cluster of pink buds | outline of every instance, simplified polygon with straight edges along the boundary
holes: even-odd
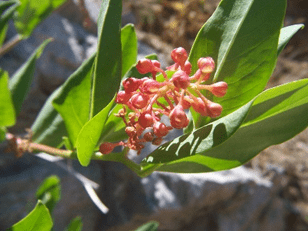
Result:
[[[191,77],[191,63],[187,60],[188,56],[184,48],[180,47],[175,49],[171,52],[171,57],[175,63],[166,69],[174,72],[170,80],[166,72],[160,68],[160,64],[157,60],[141,59],[136,66],[137,70],[142,74],[151,73],[152,78],[146,77],[139,79],[132,77],[125,79],[122,83],[124,90],[117,93],[116,103],[123,105],[123,108],[115,115],[121,117],[126,125],[125,131],[128,136],[127,142],[109,143],[103,143],[100,147],[100,152],[104,154],[111,153],[116,146],[125,146],[137,151],[138,155],[144,147],[144,142],[150,142],[155,145],[160,145],[163,139],[173,128],[180,129],[184,128],[189,125],[189,120],[184,110],[191,108],[203,116],[208,116],[212,118],[219,117],[222,111],[222,106],[207,99],[199,90],[207,90],[217,97],[223,97],[226,93],[228,86],[226,82],[217,82],[210,85],[204,84],[209,78],[215,67],[214,60],[210,57],[200,58],[197,63],[198,69]],[[160,121],[162,115],[168,115],[171,127]],[[161,82],[156,80],[157,73],[162,73],[165,81]]]

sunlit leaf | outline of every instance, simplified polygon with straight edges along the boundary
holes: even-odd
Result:
[[[0,69],[0,111],[2,112],[0,116],[0,127],[5,126],[11,126],[15,124],[15,111],[11,96],[11,94],[8,87],[8,80],[9,78],[8,73]]]

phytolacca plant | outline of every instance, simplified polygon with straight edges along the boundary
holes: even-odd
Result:
[[[138,62],[136,66],[139,73],[143,74],[152,73],[152,79],[146,77],[139,79],[132,77],[125,79],[122,83],[124,90],[118,93],[116,99],[116,103],[123,105],[123,108],[115,115],[122,118],[126,126],[125,131],[128,136],[127,142],[121,141],[117,143],[103,143],[99,149],[102,154],[108,154],[113,151],[113,148],[117,146],[124,146],[137,151],[138,155],[144,147],[144,142],[151,142],[155,145],[160,145],[163,139],[173,128],[180,129],[187,127],[190,122],[184,110],[192,107],[195,111],[203,116],[207,116],[214,118],[220,116],[222,109],[221,105],[213,102],[206,98],[200,91],[207,90],[217,97],[223,97],[226,93],[228,86],[226,82],[221,81],[210,85],[204,84],[209,78],[215,67],[214,61],[211,57],[201,58],[197,61],[198,69],[190,78],[191,70],[191,63],[187,60],[188,56],[186,50],[180,47],[172,50],[171,57],[175,63],[166,69],[168,69],[176,72],[169,79],[166,72],[160,68],[160,62],[147,59],[143,59]],[[171,126],[167,125],[161,121],[161,115],[165,115],[169,118]],[[157,73],[162,73],[164,82],[157,82],[156,77]],[[166,105],[159,101],[165,99]],[[145,131],[146,129],[151,131]]]
[[[154,171],[181,172],[187,173],[226,170],[243,164],[267,147],[286,141],[305,129],[308,125],[308,83],[307,78],[263,91],[276,65],[277,57],[289,40],[303,25],[297,25],[281,28],[285,14],[286,0],[222,0],[212,16],[200,30],[188,55],[182,47],[176,49],[170,54],[175,63],[164,72],[161,68],[156,55],[149,56],[137,63],[137,38],[133,25],[128,25],[121,29],[121,0],[105,0],[102,5],[98,22],[98,50],[76,70],[62,86],[50,96],[32,127],[32,139],[25,139],[7,135],[13,149],[18,152],[42,150],[48,153],[68,158],[77,158],[83,166],[87,166],[92,159],[119,162],[125,164],[139,175],[144,177]],[[133,149],[139,152],[147,141],[160,145],[139,164],[128,159],[127,150]],[[172,128],[185,130],[183,135],[163,144],[160,143]],[[0,91],[7,99],[0,102],[11,109],[8,89]],[[125,146],[122,151],[115,153],[113,148],[118,145]],[[6,77],[1,77],[1,89],[6,87]],[[0,127],[12,125],[12,120],[0,123]],[[68,150],[53,148],[65,144]],[[160,119],[163,115],[169,120],[166,124]],[[7,131],[1,129],[0,136]]]

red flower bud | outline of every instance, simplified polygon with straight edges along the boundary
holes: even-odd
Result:
[[[140,88],[140,91],[146,94],[152,94],[157,93],[157,91],[165,84],[155,81],[157,80],[149,79],[147,80],[145,80]]]
[[[185,89],[189,86],[190,82],[189,81],[189,76],[186,74],[187,73],[181,70],[179,70],[175,73],[174,73],[171,80],[173,81],[175,87]]]
[[[187,60],[184,65],[183,71],[185,71],[187,75],[190,75],[192,66],[190,62]]]
[[[214,60],[210,57],[205,57],[207,58],[200,58],[197,63],[199,68],[203,74],[212,73],[215,68],[215,64]]]
[[[122,84],[124,88],[126,93],[128,93],[136,91],[139,87],[142,82],[140,79],[137,79],[133,77],[132,77],[125,79]]]
[[[116,103],[124,104],[127,103],[131,96],[131,94],[129,93],[124,92],[126,91],[119,91],[116,98]]]
[[[220,81],[222,82],[213,83],[215,84],[210,85],[212,94],[213,94],[218,97],[223,97],[225,95],[228,88],[228,84],[226,82]]]
[[[102,154],[107,154],[111,153],[116,146],[118,146],[118,143],[115,143],[117,144],[107,142],[102,144],[101,143],[99,150]]]
[[[184,66],[185,62],[186,61],[188,57],[187,53],[185,49],[181,47],[174,49],[171,53],[171,57],[175,63],[178,63],[181,67]]]
[[[140,92],[139,92],[135,94],[131,97],[131,102],[134,107],[138,109],[140,109],[144,108],[147,104],[149,100],[149,96],[144,94]]]
[[[189,109],[191,105],[191,104],[189,100],[189,96],[184,96],[183,100],[182,101],[182,105],[184,110]]]
[[[221,105],[210,101],[209,102],[207,105],[206,104],[208,112],[210,117],[213,118],[220,116],[221,113],[223,108],[222,107]]]
[[[208,116],[208,113],[207,108],[204,102],[201,98],[198,97],[196,102],[195,100],[192,104],[193,109],[197,112],[201,114],[203,116]]]
[[[153,72],[155,67],[150,59],[143,59],[139,60],[136,66],[137,69],[140,74],[145,74],[151,72]]]
[[[165,124],[160,122],[157,122],[153,125],[153,129],[154,133],[157,137],[161,137],[165,136],[169,133],[169,129],[168,128]]]
[[[149,142],[153,140],[154,138],[153,133],[152,132],[148,132],[144,134],[143,138],[147,141]]]
[[[185,113],[183,108],[182,105],[176,105],[172,111],[171,111],[169,115],[171,126],[175,128],[180,129],[185,127],[188,126],[189,120],[187,117],[186,113]]]
[[[139,125],[143,127],[144,128],[151,127],[153,125],[154,121],[154,120],[152,116],[152,115],[147,112],[143,112],[143,114],[142,112],[138,120]]]

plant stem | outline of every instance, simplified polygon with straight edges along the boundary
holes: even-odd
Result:
[[[9,51],[21,41],[23,40],[21,38],[18,34],[16,35],[12,38],[0,48],[0,57],[2,56]]]

